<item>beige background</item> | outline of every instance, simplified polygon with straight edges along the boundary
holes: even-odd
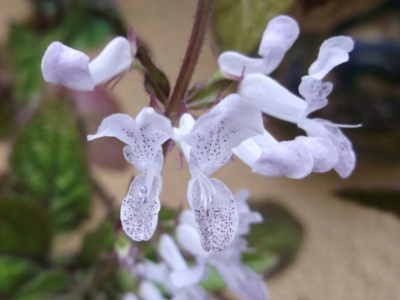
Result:
[[[214,175],[227,184],[233,191],[246,186],[256,198],[271,197],[280,199],[305,225],[306,236],[303,247],[296,261],[286,272],[268,282],[272,300],[336,300],[343,299],[366,300],[391,300],[400,299],[400,221],[393,215],[354,205],[334,198],[328,193],[344,182],[335,173],[323,174],[316,174],[299,181],[282,178],[266,178],[252,174],[248,168],[236,159]],[[176,78],[191,27],[191,23],[196,4],[195,0],[123,0],[119,1],[126,22],[135,26],[136,31],[153,50],[154,59],[163,69],[171,79]],[[180,171],[178,156],[175,151],[169,156],[163,172],[164,184],[161,200],[164,206],[175,206],[185,201],[187,184],[189,177],[187,167]],[[141,86],[141,76],[131,73],[115,90],[124,112],[134,115],[147,103],[148,99]],[[399,180],[400,176],[400,166],[382,166],[371,161],[368,165],[358,166],[354,173],[345,183],[376,183]],[[125,196],[131,177],[135,172],[132,166],[123,172],[111,171],[92,166],[95,175],[106,187],[110,194],[120,201]],[[7,33],[7,24],[11,21],[21,20],[29,14],[29,8],[26,1],[0,0],[0,40],[5,40]],[[217,67],[210,48],[206,43],[196,74],[196,80],[205,80]],[[71,236],[66,236],[59,239],[58,251],[68,251],[77,247],[79,239],[72,242],[64,243]],[[9,145],[3,142],[0,146],[0,169],[5,171]],[[103,213],[99,204],[94,218],[98,219]]]

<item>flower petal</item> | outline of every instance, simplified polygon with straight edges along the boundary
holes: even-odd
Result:
[[[89,70],[89,57],[82,52],[66,46],[59,42],[53,42],[48,47],[43,57],[41,65],[42,73],[45,81],[47,82],[58,83],[64,86],[75,90],[90,91],[94,90],[95,83]]]
[[[335,147],[331,141],[325,138],[313,137],[306,137],[300,136],[295,139],[303,143],[311,154],[313,158],[314,164],[312,172],[319,172],[321,173],[326,172],[334,168],[338,161],[338,153]]]
[[[297,38],[299,34],[299,28],[297,22],[293,19],[287,16],[278,16],[270,20],[267,26],[266,30],[264,31],[259,50],[259,55],[263,57],[266,66],[264,74],[270,74],[279,64],[282,60],[287,51],[293,44]]]
[[[311,65],[308,72],[313,78],[321,80],[323,78],[335,67],[343,63],[348,61],[349,57],[349,52],[352,51],[354,44],[353,40],[349,37],[341,36],[333,37],[327,40],[321,45],[317,60]]]
[[[305,112],[305,116],[327,105],[328,101],[326,97],[329,95],[332,90],[333,86],[331,83],[327,82],[324,83],[319,80],[313,78],[309,76],[304,76],[301,83],[299,87],[299,92],[305,99],[307,104],[307,108]]]
[[[250,74],[255,73],[261,73],[265,74],[267,69],[264,60],[260,58],[251,58],[244,55],[240,53],[232,51],[226,51],[221,54],[218,59],[218,64],[221,71],[228,76],[233,78],[237,80]]]
[[[208,253],[204,251],[201,245],[201,240],[199,235],[195,228],[190,225],[186,224],[179,224],[176,230],[176,237],[180,246],[186,251],[198,258],[202,258],[208,256]],[[190,211],[193,216],[194,218],[194,213]]]
[[[182,270],[180,270],[172,271],[170,275],[170,279],[173,284],[178,288],[180,288],[194,284],[200,282],[203,278],[205,274],[206,271],[205,266],[203,263],[199,263],[194,266],[193,267]]]
[[[311,173],[314,164],[312,154],[308,151],[307,147],[297,140],[285,141],[263,149],[263,152],[260,158],[253,164],[252,169],[255,173],[265,176],[270,176],[274,177],[281,176],[286,176],[290,178],[297,179],[303,178]]]
[[[171,300],[189,300],[187,299],[194,300],[205,300],[209,299],[209,297],[205,291],[201,286],[197,285],[192,285],[180,290],[176,293],[175,292]]]
[[[163,234],[160,239],[158,250],[159,253],[162,258],[172,270],[184,270],[188,268],[187,265],[178,248],[170,235],[166,234]]]
[[[244,78],[239,88],[239,93],[243,98],[243,99],[256,106],[265,113],[283,120],[296,123],[303,116],[307,106],[305,101],[293,94],[270,77],[258,74],[253,74]]]
[[[206,175],[213,173],[230,159],[232,153],[231,149],[239,145],[242,141],[255,135],[262,134],[264,130],[261,113],[257,108],[244,102],[238,94],[232,94],[225,98],[208,113],[201,116],[196,122],[190,134],[185,137],[184,141],[192,147],[191,152],[191,156],[195,157],[199,167]]]
[[[96,85],[109,80],[126,70],[132,65],[134,55],[131,51],[131,47],[129,41],[125,38],[121,37],[117,37],[110,41],[99,55],[89,63],[89,69],[94,81]]]
[[[199,180],[193,179],[189,182],[188,191],[188,197],[189,203],[196,217],[197,224],[197,228],[200,234],[202,246],[206,251],[221,251],[229,245],[234,238],[238,225],[238,215],[236,209],[236,205],[233,196],[228,188],[220,181],[216,179],[209,179],[215,191],[214,193],[210,194],[209,202],[206,208],[205,208],[200,186]]]
[[[163,300],[165,299],[162,295],[160,291],[158,289],[151,281],[145,280],[143,281],[142,281],[139,287],[138,293],[140,297],[140,299],[145,300]]]
[[[250,231],[250,225],[260,223],[264,220],[261,214],[257,212],[251,211],[247,201],[248,201],[249,197],[249,190],[243,189],[235,193],[234,197],[236,202],[239,218],[239,224],[237,234],[241,236],[248,234]]]
[[[128,236],[135,241],[148,240],[152,237],[158,221],[158,213],[160,209],[160,202],[158,196],[161,190],[162,182],[161,177],[157,176],[154,178],[151,190],[148,193],[148,197],[143,197],[143,188],[145,185],[146,176],[143,173],[135,178],[130,187],[127,195],[123,201],[121,208],[121,220],[123,229]]]
[[[355,154],[350,141],[342,132],[338,127],[338,126],[328,121],[321,119],[306,119],[297,125],[306,131],[308,136],[321,137],[330,140],[335,147],[337,151],[338,155],[338,160],[334,168],[341,177],[344,178],[349,177],[353,170],[355,166],[356,160]]]

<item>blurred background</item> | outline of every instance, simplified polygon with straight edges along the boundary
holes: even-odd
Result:
[[[49,42],[59,40],[94,57],[113,36],[125,34],[131,24],[156,65],[173,84],[184,56],[196,6],[196,0],[30,0],[0,1],[0,299],[116,299],[133,283],[119,273],[113,249],[121,235],[118,229],[118,209],[136,172],[121,156],[122,143],[109,138],[87,143],[84,135],[94,132],[104,117],[117,111],[135,116],[150,101],[143,85],[143,75],[136,71],[130,73],[112,90],[108,87],[97,88],[94,93],[70,92],[58,86],[44,83],[40,71],[40,60]],[[298,20],[302,34],[273,75],[296,93],[300,80],[316,57],[321,41],[334,35],[351,35],[356,45],[349,62],[337,68],[327,79],[335,84],[328,106],[318,115],[336,123],[364,125],[359,129],[344,129],[345,134],[352,140],[358,157],[357,167],[349,179],[343,180],[335,173],[313,174],[305,179],[267,178],[252,174],[249,168],[235,159],[214,174],[234,192],[243,188],[250,189],[252,207],[264,214],[265,224],[255,226],[249,242],[262,256],[248,264],[259,265],[268,283],[271,299],[295,300],[372,299],[392,300],[400,298],[400,58],[400,0],[255,0],[251,1],[217,0],[213,23],[192,83],[207,81],[217,69],[216,53],[229,49],[256,56],[261,35],[269,19],[281,13],[289,14]],[[185,165],[181,170],[178,151],[169,153],[163,173],[164,183],[161,198],[163,215],[186,206],[186,191],[190,173]],[[272,132],[281,140],[292,138],[301,131],[271,118],[268,122]]]

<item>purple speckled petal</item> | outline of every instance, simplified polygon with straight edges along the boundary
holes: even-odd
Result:
[[[153,180],[151,190],[146,194],[149,196],[144,196],[143,186],[145,186],[146,176],[144,173],[135,178],[130,187],[127,195],[123,201],[121,208],[121,220],[123,229],[129,237],[136,241],[148,240],[152,237],[158,221],[158,213],[160,209],[160,202],[158,197],[161,190],[162,182],[160,177],[156,175]]]
[[[313,77],[308,76],[304,76],[301,83],[299,87],[299,93],[303,96],[306,101],[307,105],[307,110],[306,108],[305,115],[311,114],[310,113],[322,108],[327,105],[328,101],[326,97],[329,95],[332,90],[333,86],[330,82],[321,82],[321,80],[314,79]]]
[[[202,183],[197,179],[193,179],[189,182],[188,191],[188,197],[189,203],[195,215],[197,223],[197,229],[199,232],[201,237],[202,247],[207,251],[221,251],[227,247],[233,240],[238,227],[238,216],[235,201],[229,189],[220,181],[216,179],[209,179],[210,182],[214,191],[207,191],[207,193],[203,190]],[[207,201],[206,206],[204,201]]]

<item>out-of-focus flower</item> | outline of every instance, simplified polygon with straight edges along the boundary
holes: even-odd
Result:
[[[131,47],[131,43],[125,38],[121,37],[117,37],[110,41],[100,54],[90,62],[88,56],[82,52],[69,47],[59,42],[54,42],[50,44],[46,51],[42,60],[41,66],[43,77],[46,82],[58,83],[73,90],[92,91],[96,85],[107,81],[113,78],[127,70],[131,67],[135,53],[135,47]]]

